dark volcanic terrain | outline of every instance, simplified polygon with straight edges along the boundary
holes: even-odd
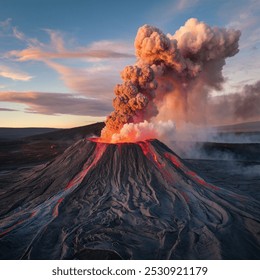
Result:
[[[232,160],[209,157],[224,152],[225,143],[206,143],[208,159],[182,159],[166,146],[157,140],[134,143],[114,144],[98,143],[86,139],[86,136],[98,135],[104,124],[100,124],[63,131],[57,131],[9,142],[9,149],[1,149],[1,162],[0,185],[0,259],[167,259],[260,259],[260,203],[260,180],[258,143],[243,144],[228,144],[228,153],[233,153]],[[24,144],[19,147],[19,140]]]

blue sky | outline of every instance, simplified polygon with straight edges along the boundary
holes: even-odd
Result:
[[[159,27],[163,32],[172,34],[183,25],[187,19],[194,17],[212,26],[236,28],[242,31],[240,42],[240,52],[233,57],[228,59],[224,71],[226,82],[223,90],[212,94],[230,94],[247,84],[253,84],[259,80],[260,56],[259,45],[260,31],[260,6],[259,1],[217,1],[195,0],[158,1],[152,0],[146,1],[113,1],[75,0],[71,1],[53,0],[10,0],[1,2],[0,17],[0,127],[73,127],[104,120],[106,115],[112,110],[113,88],[116,83],[120,82],[120,72],[126,65],[135,63],[134,48],[133,44],[137,30],[142,25],[149,24]]]

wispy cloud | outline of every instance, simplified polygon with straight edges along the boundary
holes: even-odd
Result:
[[[11,68],[4,65],[0,65],[0,76],[6,78],[12,79],[13,80],[24,81],[28,81],[32,79],[33,77],[25,73],[12,69]]]
[[[74,92],[76,92],[88,97],[101,97],[105,99],[109,99],[111,103],[113,89],[117,76],[119,76],[117,72],[113,71],[114,69],[111,68],[111,66],[98,66],[81,69],[77,68],[68,67],[56,62],[50,61],[44,61],[47,65],[56,71],[64,82],[66,86]]]
[[[19,50],[12,50],[6,53],[5,57],[8,59],[14,59],[19,62],[34,61],[40,61],[57,72],[67,88],[73,92],[78,93],[87,97],[101,97],[111,101],[113,94],[113,88],[120,78],[119,73],[122,68],[130,58],[134,62],[133,47],[126,43],[119,41],[115,41],[105,40],[93,42],[87,46],[83,47],[82,46],[74,47],[73,50],[65,45],[70,45],[64,38],[64,34],[55,30],[45,29],[51,39],[48,43],[44,43],[35,38],[29,38],[23,33],[16,28],[13,28],[13,33],[16,38],[22,41],[26,44],[26,48]],[[71,67],[71,61],[75,65],[80,65],[80,67]]]
[[[174,6],[174,8],[178,11],[183,11],[196,5],[199,1],[200,0],[180,0],[175,2],[177,3]]]
[[[99,50],[83,49],[76,51],[49,52],[45,51],[44,51],[38,48],[35,48],[31,47],[20,51],[15,51],[17,50],[11,51],[9,52],[9,56],[14,57],[15,57],[20,61],[36,60],[55,59],[81,58],[103,58],[101,59],[110,58],[128,58],[133,57],[133,55],[124,53],[122,53],[110,50]]]
[[[182,15],[186,12],[190,10],[191,11],[198,5],[200,1],[198,0],[173,0],[175,1],[170,1],[160,2],[160,5],[156,5],[156,9],[155,7],[154,10],[150,10],[147,19],[150,22],[154,22],[158,27],[162,28],[170,22],[177,16]]]
[[[73,94],[58,93],[36,92],[16,92],[2,91],[0,94],[0,102],[10,102],[23,104],[27,106],[27,108],[25,112],[30,113],[44,114],[51,115],[68,114],[72,115],[93,116],[105,116],[112,110],[110,102],[105,100],[90,98],[85,98],[81,96],[76,96]]]
[[[260,20],[259,16],[260,10],[260,2],[255,0],[250,0],[245,2],[245,3],[241,5],[237,5],[234,9],[233,13],[227,13],[227,9],[222,11],[229,19],[227,26],[233,28],[241,30],[242,32],[240,47],[242,49],[255,47],[256,44],[260,42]]]
[[[0,111],[10,111],[8,112],[19,111],[17,110],[8,108],[4,108],[0,107]]]
[[[23,41],[27,43],[28,47],[22,50],[13,50],[7,53],[7,57],[11,57],[15,58],[19,61],[38,60],[43,61],[48,60],[59,59],[82,58],[88,58],[92,59],[95,58],[99,59],[114,58],[130,58],[135,56],[130,52],[129,46],[123,42],[117,41],[103,41],[95,42],[85,47],[75,47],[73,51],[65,47],[65,43],[61,33],[58,31],[48,29],[44,30],[49,34],[50,38],[50,44],[45,44],[41,42],[34,38],[27,38],[24,33],[23,33],[16,28],[13,28],[13,33],[16,38]]]
[[[11,23],[12,19],[10,18],[5,19],[7,20],[0,21],[0,28],[2,29],[6,29],[10,27],[11,25]]]
[[[8,18],[2,21],[0,21],[0,37],[11,36],[9,35],[12,27],[12,23],[11,25],[12,19],[10,18]]]

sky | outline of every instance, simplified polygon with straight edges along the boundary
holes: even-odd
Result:
[[[0,127],[47,127],[66,128],[84,125],[103,120],[112,110],[113,89],[116,84],[121,82],[120,73],[126,65],[134,64],[136,60],[134,46],[134,41],[138,28],[148,23],[159,28],[165,33],[173,34],[190,18],[195,18],[206,23],[211,26],[240,29],[242,33],[239,44],[240,52],[233,57],[227,59],[223,72],[225,79],[223,90],[215,92],[211,95],[230,95],[249,85],[255,85],[259,79],[260,59],[260,2],[256,0],[221,1],[193,0],[160,0],[125,1],[99,0],[10,0],[1,2],[0,20]]]

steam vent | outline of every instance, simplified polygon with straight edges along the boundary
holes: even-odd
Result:
[[[3,189],[5,198],[0,206],[1,223],[0,228],[0,259],[89,259],[93,258],[110,259],[239,259],[260,259],[259,243],[260,208],[258,202],[246,196],[223,189],[208,183],[188,168],[176,154],[158,140],[148,140],[143,142],[110,144],[99,142],[93,138],[77,142],[56,159],[21,178],[11,190]]]

